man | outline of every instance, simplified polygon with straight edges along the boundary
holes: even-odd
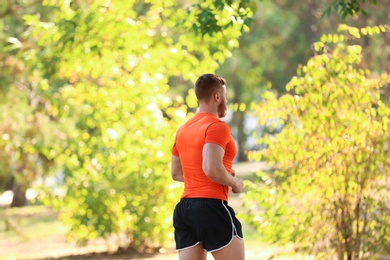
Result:
[[[209,251],[216,260],[240,260],[245,258],[243,236],[240,222],[235,216],[234,210],[227,204],[229,188],[230,186],[233,193],[240,193],[243,188],[242,180],[236,177],[232,165],[236,152],[236,147],[228,125],[219,119],[227,115],[226,81],[222,78],[212,74],[204,74],[198,78],[195,84],[195,92],[198,100],[199,108],[198,113],[184,124],[177,132],[172,152],[171,173],[174,180],[184,182],[184,190],[180,202],[176,205],[173,218],[175,233],[176,248],[179,253],[179,260],[190,260],[205,259]]]

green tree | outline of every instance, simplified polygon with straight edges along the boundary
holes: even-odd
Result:
[[[231,123],[234,135],[238,144],[238,161],[246,161],[247,157],[248,149],[254,149],[254,147],[248,146],[247,138],[253,134],[251,131],[257,131],[247,129],[245,123],[251,113],[248,108],[252,102],[259,102],[261,94],[266,88],[267,85],[272,84],[273,88],[280,92],[284,92],[283,88],[293,74],[293,69],[310,56],[309,43],[301,34],[297,33],[301,24],[299,20],[298,9],[293,9],[281,6],[272,1],[257,1],[250,32],[244,33],[239,42],[239,48],[233,50],[233,55],[222,64],[218,71],[219,74],[224,75],[228,82],[231,107],[233,110],[233,117]]]
[[[247,161],[247,150],[254,148],[247,145],[247,138],[253,134],[252,129],[246,129],[245,122],[252,111],[248,110],[244,111],[237,108],[248,108],[250,103],[259,101],[260,94],[270,83],[273,89],[279,93],[286,93],[285,86],[296,73],[296,67],[306,62],[314,53],[312,45],[321,35],[333,32],[341,22],[360,28],[382,24],[387,22],[388,10],[384,7],[388,4],[388,0],[378,5],[367,3],[364,7],[366,14],[358,13],[342,18],[341,13],[332,12],[324,17],[324,13],[331,4],[331,1],[314,1],[310,0],[298,1],[257,1],[250,32],[243,34],[239,41],[239,48],[232,51],[232,56],[222,64],[217,73],[225,76],[229,84],[230,99],[235,109],[230,123],[238,144],[238,161]],[[384,70],[390,71],[388,67],[388,56],[389,34],[383,34],[379,36],[369,36],[363,35],[358,41],[365,50],[361,63],[362,67],[371,69],[374,74]],[[390,86],[385,86],[384,90],[390,98]],[[333,1],[332,5],[337,3]],[[343,4],[348,7],[347,3]]]
[[[313,44],[317,54],[308,61],[307,65],[299,67],[297,76],[285,87],[294,94],[286,94],[278,98],[271,92],[264,93],[264,103],[256,106],[260,124],[268,125],[272,129],[278,126],[284,126],[279,134],[269,135],[260,138],[259,142],[266,144],[267,148],[259,152],[251,153],[251,159],[267,161],[274,171],[268,172],[259,172],[257,181],[246,183],[248,190],[244,201],[249,208],[247,218],[257,229],[266,241],[281,244],[293,242],[296,250],[324,257],[337,256],[338,259],[359,259],[390,252],[390,219],[388,202],[390,198],[389,189],[390,108],[381,98],[382,86],[389,83],[390,76],[386,74],[380,75],[370,74],[370,71],[359,68],[361,58],[362,46],[353,44],[355,39],[368,34],[378,34],[386,29],[381,26],[358,28],[341,25],[337,34],[324,35],[319,42]]]
[[[0,117],[0,126],[2,134],[0,137],[0,192],[7,186],[14,191],[13,201],[10,206],[24,206],[27,202],[25,192],[38,177],[42,177],[52,165],[52,158],[43,148],[51,136],[49,131],[46,131],[48,121],[44,114],[40,113],[38,107],[45,104],[35,92],[30,89],[26,89],[24,85],[20,83],[27,73],[21,59],[16,55],[22,44],[19,36],[25,31],[26,27],[23,21],[22,15],[40,10],[41,16],[46,18],[47,10],[41,5],[40,1],[26,1],[18,2],[9,0],[0,2],[0,65],[2,69],[0,71],[0,91],[2,95],[0,101],[0,106],[1,110]]]
[[[56,141],[53,134],[50,129],[55,127],[55,122],[51,122],[44,114],[32,109],[32,105],[25,94],[17,89],[11,89],[7,94],[7,102],[0,106],[0,127],[1,131],[0,146],[0,185],[0,192],[6,186],[14,192],[13,199],[11,203],[11,207],[21,207],[27,204],[26,192],[33,182],[39,178],[45,176],[46,174],[53,165],[53,158],[46,146]]]
[[[168,83],[171,77],[179,77],[187,81],[194,81],[202,72],[215,70],[237,45],[237,39],[247,27],[245,20],[252,15],[249,7],[242,6],[239,1],[202,1],[198,6],[184,1],[114,1],[53,1],[43,2],[44,10],[50,10],[50,16],[43,16],[38,13],[27,13],[23,15],[25,30],[8,45],[11,53],[23,66],[23,74],[15,81],[9,80],[8,92],[17,87],[37,99],[35,105],[23,115],[40,113],[53,124],[47,128],[55,139],[36,149],[35,153],[43,151],[55,160],[54,169],[59,169],[65,177],[62,194],[41,193],[40,199],[61,210],[61,218],[71,227],[70,234],[82,244],[95,237],[119,236],[120,246],[134,246],[141,249],[147,246],[164,244],[170,234],[172,209],[179,196],[178,185],[172,183],[169,172],[170,152],[176,127],[185,120],[187,109],[183,98],[169,99],[166,94],[170,87]],[[217,28],[196,29],[194,24],[201,28],[209,19],[215,21]],[[202,9],[212,9],[213,18],[202,16]]]

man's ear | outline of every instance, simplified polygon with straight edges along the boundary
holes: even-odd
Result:
[[[215,92],[214,96],[214,100],[218,103],[220,102],[221,96],[219,92],[217,92],[219,91]]]

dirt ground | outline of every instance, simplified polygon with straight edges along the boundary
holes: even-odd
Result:
[[[12,260],[55,259],[153,259],[176,259],[176,253],[173,248],[154,250],[149,250],[143,254],[139,254],[133,249],[118,251],[109,246],[103,239],[92,240],[87,246],[82,247],[78,246],[75,242],[71,242],[66,239],[66,228],[58,221],[56,212],[42,208],[35,212],[20,212],[6,216],[4,209],[0,209],[0,260]]]
[[[50,259],[70,259],[68,260],[79,259],[142,259],[147,260],[155,259],[177,259],[174,248],[166,249],[162,249],[158,252],[148,252],[141,255],[132,249],[111,253],[104,241],[92,241],[88,246],[82,247],[77,246],[75,243],[67,242],[63,234],[55,234],[44,238],[31,240],[24,242],[14,238],[8,239],[4,239],[4,236],[0,241],[0,260],[27,260]]]

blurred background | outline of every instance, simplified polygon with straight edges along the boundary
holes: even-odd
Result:
[[[239,195],[230,194],[229,201],[244,224],[247,259],[390,259],[390,119],[390,66],[389,1],[357,0],[294,1],[290,0],[146,1],[84,0],[2,0],[0,8],[0,259],[175,259],[172,222],[172,211],[180,196],[183,186],[170,178],[171,149],[177,128],[196,112],[197,103],[193,87],[195,80],[204,73],[214,73],[226,79],[230,113],[224,120],[230,125],[238,150],[234,165],[237,175],[245,179],[245,192]]]

